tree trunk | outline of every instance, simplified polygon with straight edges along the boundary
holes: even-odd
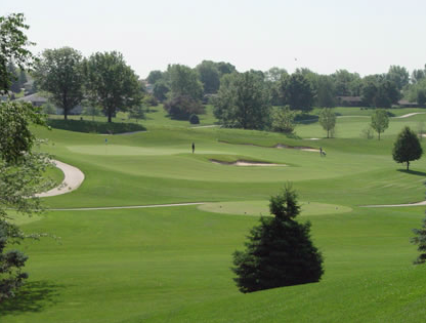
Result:
[[[380,142],[380,132],[378,132],[378,139]]]
[[[112,121],[112,109],[110,108],[108,108],[108,122],[111,123]]]
[[[64,106],[64,119],[67,120],[68,112],[66,108]]]
[[[406,164],[407,168],[407,172],[409,170],[409,166],[410,162],[408,161],[406,162],[407,166]]]

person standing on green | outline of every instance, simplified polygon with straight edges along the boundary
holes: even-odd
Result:
[[[196,152],[195,151],[195,143],[192,143],[192,153]]]

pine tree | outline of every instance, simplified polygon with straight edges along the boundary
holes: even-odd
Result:
[[[315,282],[319,281],[323,273],[321,254],[313,244],[310,238],[310,223],[301,224],[294,220],[300,212],[300,207],[297,202],[297,193],[288,186],[282,193],[270,199],[270,211],[275,217],[262,217],[259,225],[251,229],[245,251],[235,251],[234,256],[234,265],[232,269],[237,276],[235,280],[240,291],[244,293],[273,288]]]
[[[413,231],[417,236],[411,239],[411,243],[418,245],[418,251],[422,253],[418,256],[418,257],[414,262],[414,264],[422,264],[426,262],[426,217],[423,221],[423,224],[421,229],[413,229]]]
[[[393,159],[398,163],[404,163],[405,161],[407,168],[407,172],[409,169],[410,161],[412,161],[420,159],[423,153],[422,146],[421,148],[420,142],[416,134],[412,131],[411,131],[409,127],[405,127],[402,131],[398,136],[393,149]]]

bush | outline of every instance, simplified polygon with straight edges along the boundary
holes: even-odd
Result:
[[[285,108],[280,109],[274,114],[272,124],[273,130],[275,131],[289,134],[293,132],[296,126],[295,120],[296,114],[296,112],[289,110],[291,109],[287,106],[283,107]]]
[[[186,95],[181,95],[175,97],[164,104],[164,108],[172,119],[183,120],[189,120],[189,117],[193,114],[201,114],[205,113],[204,106],[199,102]]]
[[[72,131],[79,132],[89,133],[112,134],[124,133],[126,132],[143,131],[147,129],[140,124],[128,123],[111,123],[91,121],[75,120],[69,120],[49,119],[47,123],[53,128]]]
[[[189,122],[192,124],[199,124],[200,122],[199,118],[196,114],[192,114],[189,119]]]
[[[323,274],[322,257],[320,253],[310,240],[310,223],[302,224],[294,220],[300,212],[300,207],[297,203],[297,194],[288,186],[282,193],[270,199],[270,213],[276,216],[270,218],[261,217],[260,225],[253,228],[248,237],[249,241],[245,243],[246,251],[235,251],[234,256],[234,266],[233,271],[238,275],[235,279],[240,291],[244,293],[273,288],[314,282],[318,282]]]

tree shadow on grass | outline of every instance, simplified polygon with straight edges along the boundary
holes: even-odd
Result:
[[[21,289],[14,298],[4,300],[0,305],[0,310],[1,316],[6,315],[14,315],[27,312],[40,312],[47,307],[56,304],[60,289],[64,288],[64,285],[58,285],[45,281],[27,282]]]
[[[410,170],[402,169],[398,169],[398,171],[404,173],[412,175],[421,176],[425,176],[426,178],[426,172]]]

